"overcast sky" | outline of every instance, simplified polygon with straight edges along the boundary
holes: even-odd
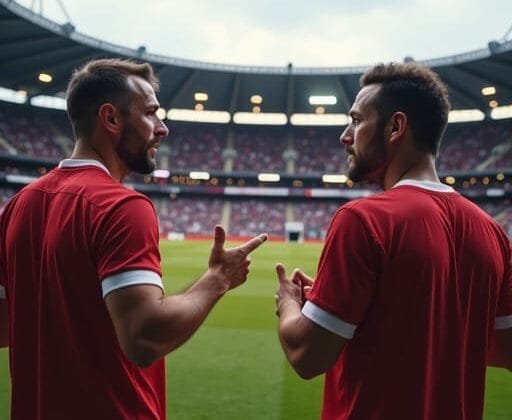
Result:
[[[489,40],[500,40],[512,25],[512,0],[289,0],[129,0],[119,1],[97,0],[61,0],[77,30],[82,33],[131,48],[145,46],[148,52],[183,58],[221,63],[284,66],[290,62],[295,66],[347,66],[372,64],[382,61],[401,61],[407,55],[419,60],[439,57],[486,47]],[[37,13],[42,2],[44,16],[63,24],[67,19],[56,0],[18,0],[22,4],[28,7],[34,2]]]

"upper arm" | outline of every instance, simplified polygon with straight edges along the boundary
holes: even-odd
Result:
[[[153,285],[143,284],[138,284],[132,286],[115,289],[105,296],[105,303],[110,316],[121,348],[127,357],[133,361],[141,365],[148,365],[155,357],[155,352],[151,345],[145,340],[146,332],[151,325],[151,321],[155,316],[155,312],[162,298],[162,289]]]
[[[320,374],[324,373],[332,367],[338,358],[348,340],[338,334],[334,333],[314,322],[299,312],[296,316],[288,317],[281,322],[279,334],[288,359],[298,374],[305,379],[309,379]]]

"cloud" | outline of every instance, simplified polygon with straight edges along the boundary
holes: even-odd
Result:
[[[461,0],[454,2],[443,0],[372,0],[349,2],[337,0],[261,0],[257,2],[246,0],[174,0],[149,0],[139,1],[127,0],[122,3],[99,0],[66,0],[65,4],[77,31],[134,49],[143,44],[149,52],[189,59],[235,64],[274,65],[284,66],[290,61],[296,66],[345,66],[371,64],[380,61],[402,60],[404,56],[411,55],[416,59],[433,58],[485,47],[490,40],[500,38],[511,25],[512,2],[500,0]],[[46,2],[45,9],[46,13],[61,22],[67,20],[56,2]],[[21,0],[28,6],[33,0]]]

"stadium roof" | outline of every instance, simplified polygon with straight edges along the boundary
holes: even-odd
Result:
[[[314,113],[317,105],[311,105],[308,100],[311,95],[334,95],[337,99],[335,104],[322,106],[327,114],[347,112],[359,89],[359,77],[367,67],[314,68],[306,67],[264,67],[227,65],[180,59],[147,53],[143,47],[136,50],[116,45],[78,33],[70,24],[61,25],[31,11],[12,0],[0,0],[0,87],[26,91],[29,97],[38,95],[63,96],[70,75],[73,69],[92,59],[107,57],[129,57],[152,63],[161,81],[160,102],[164,108],[194,109],[196,92],[208,93],[208,99],[204,104],[204,110],[236,112],[251,112],[254,105],[249,101],[252,95],[262,96],[261,112],[283,113],[289,116],[296,113]],[[490,42],[488,48],[422,62],[436,71],[448,86],[453,109],[478,109],[488,116],[493,106],[512,106],[512,41],[501,42]],[[52,83],[39,82],[38,77],[41,72],[51,75]],[[481,90],[486,87],[494,87],[496,92],[485,96]]]

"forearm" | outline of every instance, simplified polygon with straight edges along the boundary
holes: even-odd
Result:
[[[218,282],[214,273],[207,271],[202,277],[181,294],[173,295],[160,299],[155,308],[155,312],[150,316],[141,329],[141,337],[154,351],[156,360],[179,347],[191,337],[201,325],[220,298],[227,292],[228,288],[223,286]]]
[[[120,289],[112,299],[108,294],[106,300],[110,313],[118,315],[112,316],[121,347],[129,359],[142,366],[146,366],[177,348],[193,335],[202,323],[215,304],[226,292],[228,288],[215,272],[208,270],[202,277],[181,294],[163,297],[160,290],[154,287],[144,286]]]
[[[307,329],[305,325],[306,320],[301,313],[301,307],[299,303],[293,300],[286,300],[280,303],[279,308],[280,321],[279,322],[279,338],[284,352],[290,364],[294,369],[298,375],[305,379],[309,379],[323,372],[318,370],[316,367],[318,360],[314,360],[312,355],[309,352],[309,338],[306,333]]]

